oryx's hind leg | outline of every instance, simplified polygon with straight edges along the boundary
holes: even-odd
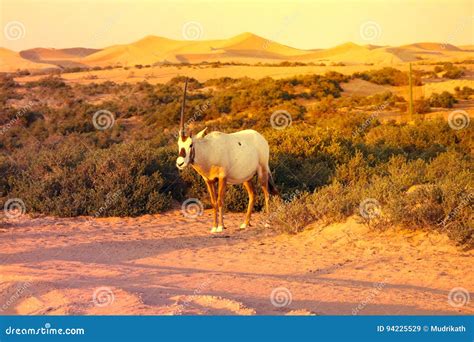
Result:
[[[263,167],[259,166],[258,171],[258,177],[264,194],[265,202],[265,213],[269,214],[269,173],[267,167]]]
[[[219,211],[219,215],[218,226],[216,232],[221,232],[224,228],[223,216],[225,192],[227,183],[226,182],[226,178],[219,178],[218,190],[217,197],[217,203]]]
[[[252,180],[250,180],[243,183],[243,184],[248,193],[249,199],[248,207],[244,223],[242,224],[241,224],[240,228],[243,229],[249,226],[250,226],[250,220],[252,211],[254,206],[255,198],[254,186],[253,185]]]
[[[217,225],[218,227],[217,220],[217,212],[218,208],[217,201],[217,196],[215,186],[215,181],[205,180],[208,191],[210,196],[211,204],[213,208],[213,225],[211,231],[211,233],[215,233],[217,230]]]

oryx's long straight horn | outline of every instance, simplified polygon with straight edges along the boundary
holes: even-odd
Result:
[[[180,124],[180,136],[183,137],[185,136],[184,117],[184,115],[186,100],[186,94],[188,82],[188,78],[186,76],[184,89],[183,96],[181,109]]]

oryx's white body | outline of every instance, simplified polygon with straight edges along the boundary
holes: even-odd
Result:
[[[225,177],[228,184],[241,184],[249,180],[256,174],[261,175],[263,171],[269,172],[268,164],[269,158],[269,147],[267,142],[264,137],[254,130],[244,130],[238,132],[229,134],[218,132],[213,132],[202,138],[193,139],[195,153],[195,157],[192,166],[205,180],[211,180]]]
[[[263,136],[254,130],[244,130],[239,132],[228,134],[220,132],[213,132],[205,136],[206,128],[193,137],[191,133],[186,137],[184,122],[184,113],[187,84],[187,78],[184,89],[183,101],[181,110],[180,131],[178,142],[179,155],[176,162],[178,169],[183,169],[190,164],[203,178],[209,191],[211,203],[213,207],[213,222],[212,233],[220,232],[224,229],[223,216],[223,208],[226,184],[243,184],[249,194],[249,202],[246,216],[241,228],[249,226],[255,198],[254,188],[251,180],[257,173],[265,198],[265,207],[267,214],[269,210],[269,192],[278,193],[272,181],[269,165],[269,145]]]

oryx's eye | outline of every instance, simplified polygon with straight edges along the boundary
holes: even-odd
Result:
[[[194,147],[193,146],[192,142],[190,145],[190,148]]]

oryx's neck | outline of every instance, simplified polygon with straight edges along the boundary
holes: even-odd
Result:
[[[214,178],[211,174],[212,165],[211,165],[209,156],[213,153],[212,148],[208,142],[203,139],[199,139],[193,142],[194,146],[194,158],[192,166],[202,177],[209,179]]]

